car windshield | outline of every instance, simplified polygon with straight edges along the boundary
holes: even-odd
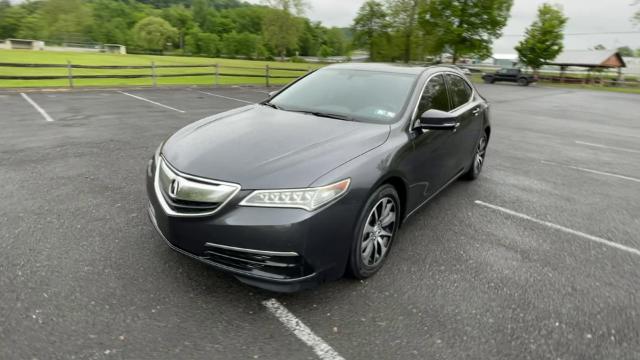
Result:
[[[403,108],[416,79],[416,75],[371,71],[339,69],[322,69],[308,76],[294,84],[268,102],[283,110],[304,112],[316,115],[347,120],[378,123],[393,123]]]

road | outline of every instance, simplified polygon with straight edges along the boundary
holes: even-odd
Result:
[[[226,275],[167,249],[146,218],[144,176],[147,161],[163,138],[190,122],[264,98],[264,88],[206,88],[103,90],[64,92],[0,93],[0,179],[3,200],[0,211],[0,359],[318,359],[318,354],[266,308],[263,302],[274,298],[343,359],[640,359],[640,247],[640,97],[634,95],[496,84],[478,86],[492,105],[493,134],[483,175],[475,182],[458,181],[406,221],[383,270],[367,281],[344,279],[301,293],[281,295],[251,288]]]

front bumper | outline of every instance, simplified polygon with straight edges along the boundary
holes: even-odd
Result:
[[[166,214],[159,202],[155,189],[152,171],[147,172],[147,191],[149,199],[148,212],[152,223],[160,235],[172,249],[216,268],[234,274],[239,280],[251,285],[279,292],[292,292],[315,286],[322,281],[337,279],[342,275],[346,266],[356,220],[355,202],[350,199],[348,194],[332,205],[312,212],[299,209],[244,207],[238,205],[251,191],[241,191],[214,215],[203,217],[177,217]]]

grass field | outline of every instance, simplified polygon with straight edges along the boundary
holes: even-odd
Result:
[[[0,63],[64,64],[68,61],[75,65],[123,66],[128,65],[151,65],[152,60],[157,65],[212,65],[205,68],[183,68],[157,69],[156,73],[160,75],[167,74],[198,73],[211,72],[212,76],[189,76],[164,78],[160,77],[156,80],[158,85],[209,85],[214,84],[214,64],[220,64],[220,73],[265,75],[265,66],[299,69],[307,71],[321,66],[317,64],[305,64],[213,58],[145,55],[131,55],[67,52],[34,51],[22,50],[0,50]],[[132,79],[74,79],[74,86],[147,86],[152,85],[152,78]],[[21,76],[50,75],[67,75],[67,68],[36,68],[0,67],[0,75]],[[53,80],[0,80],[0,87],[68,87],[67,79]],[[152,74],[150,69],[73,69],[73,75]],[[222,76],[218,79],[220,84],[265,84],[265,78],[243,77],[230,77]],[[305,71],[270,70],[271,76],[298,76],[303,75]],[[286,84],[293,79],[271,79],[271,84]]]

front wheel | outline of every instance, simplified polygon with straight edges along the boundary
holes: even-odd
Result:
[[[524,78],[520,78],[519,80],[518,78],[518,84],[521,86],[528,86],[529,84],[529,83],[528,79]]]
[[[348,269],[351,275],[358,279],[365,279],[375,274],[382,266],[388,254],[400,221],[400,204],[397,192],[393,186],[386,184],[379,188],[369,197],[362,213],[355,233],[350,255]]]
[[[485,161],[486,153],[488,142],[488,137],[484,131],[478,142],[475,149],[471,165],[468,171],[462,176],[468,180],[473,180],[477,179],[482,170]]]

